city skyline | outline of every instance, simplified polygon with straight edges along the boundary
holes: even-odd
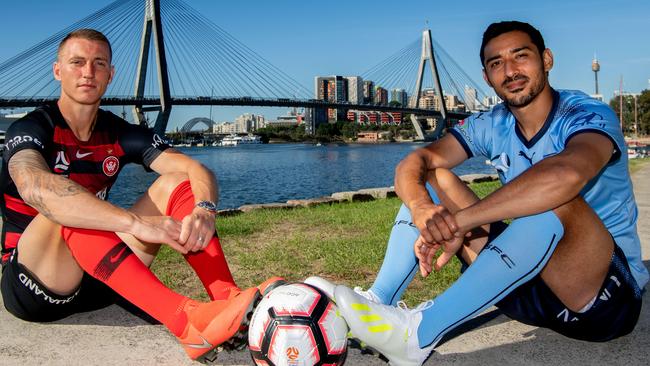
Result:
[[[555,57],[555,66],[550,75],[551,85],[561,89],[578,89],[594,94],[594,77],[590,63],[596,55],[601,67],[599,74],[600,91],[606,101],[612,98],[622,75],[624,92],[637,93],[647,88],[650,75],[650,44],[642,38],[649,21],[650,5],[647,1],[635,0],[614,2],[602,1],[551,1],[529,4],[507,0],[498,6],[486,7],[478,1],[436,4],[423,1],[409,1],[398,4],[386,1],[331,2],[318,4],[289,1],[278,3],[257,2],[241,4],[197,0],[186,2],[309,89],[316,75],[359,75],[419,37],[427,22],[433,36],[478,85],[489,94],[493,94],[482,80],[478,51],[483,30],[492,21],[515,19],[529,22],[540,29]],[[39,11],[34,13],[35,1],[13,2],[2,5],[7,15],[0,26],[0,63],[71,24],[107,5],[110,1],[89,2],[72,0],[64,3],[38,2]],[[283,108],[213,107],[212,118],[217,121],[230,120],[246,112],[268,115],[283,115],[287,111]],[[198,116],[208,117],[210,107],[193,108],[174,107],[170,129],[183,124],[190,118]],[[30,22],[24,22],[24,14],[29,14]]]

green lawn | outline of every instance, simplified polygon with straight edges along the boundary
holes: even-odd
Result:
[[[650,157],[645,158],[630,159],[629,162],[629,167],[631,174],[633,174],[646,164],[650,163]]]
[[[311,275],[319,275],[339,283],[367,287],[372,283],[383,259],[386,243],[396,214],[401,202],[396,198],[366,202],[337,204],[287,210],[279,209],[259,210],[235,216],[222,217],[217,220],[217,227],[225,253],[236,281],[242,287],[253,286],[274,275],[282,276],[293,281],[300,281]],[[185,265],[182,256],[164,246],[152,269],[169,287],[194,298],[207,299],[201,286],[189,266]],[[459,264],[456,260],[441,271],[423,280],[418,275],[407,291],[405,299],[411,305],[432,297],[446,288],[458,275]],[[471,185],[480,197],[498,188],[498,182]]]
[[[372,282],[381,265],[390,231],[401,202],[396,198],[366,202],[323,205],[310,208],[258,210],[240,215],[217,218],[217,227],[225,253],[234,276],[240,287],[254,286],[271,276],[282,276],[293,281],[300,281],[312,275],[318,275],[339,283],[367,288]],[[189,266],[185,265],[181,256],[167,247],[163,247],[152,268],[164,283],[183,294],[199,299],[208,299],[203,288]],[[437,295],[458,277],[459,262],[455,260],[440,272],[423,279],[418,275],[405,294],[405,299],[410,306]],[[501,183],[490,182],[470,185],[480,198],[497,189]],[[633,174],[650,161],[650,158],[630,160],[630,170]]]

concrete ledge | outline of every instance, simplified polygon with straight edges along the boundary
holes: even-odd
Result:
[[[348,191],[344,192],[337,192],[332,194],[331,197],[337,200],[341,201],[360,202],[367,201],[371,201],[375,199],[371,194],[365,193],[361,193],[358,191]]]
[[[338,203],[341,201],[332,197],[327,196],[325,197],[315,198],[311,199],[293,200],[288,200],[286,204],[296,207],[311,207],[323,204],[329,204]]]
[[[396,193],[393,186],[389,187],[384,187],[361,189],[357,191],[352,191],[336,192],[329,196],[309,199],[289,200],[285,203],[277,203],[255,204],[243,205],[236,209],[219,210],[219,216],[227,216],[236,215],[245,212],[249,212],[260,209],[289,209],[297,207],[311,207],[323,204],[331,204],[343,202],[362,202],[371,201],[377,199],[383,199],[397,197]],[[494,174],[470,174],[461,176],[461,180],[467,184],[493,181],[498,180],[498,176]]]
[[[393,197],[397,197],[397,196],[395,192],[394,187],[390,187],[376,188],[362,189],[358,191],[358,193],[363,194],[368,194],[372,196],[376,199],[384,199]]]
[[[217,216],[222,216],[220,217],[229,216],[233,216],[241,214],[243,212],[239,209],[225,209],[223,210],[219,210],[217,214]]]
[[[239,207],[239,210],[243,212],[249,212],[254,210],[265,209],[288,209],[296,207],[287,203],[267,203],[265,204],[256,204],[244,205]]]

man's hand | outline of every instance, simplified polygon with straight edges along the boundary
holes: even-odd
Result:
[[[454,217],[443,205],[436,205],[431,202],[424,202],[412,206],[411,210],[413,222],[419,231],[422,238],[427,244],[441,243],[445,241],[453,240],[456,236],[458,231],[458,226]]]
[[[414,252],[419,261],[419,266],[420,272],[422,277],[427,277],[433,270],[433,259],[440,246],[439,244],[427,244],[424,240],[421,234],[416,241],[414,245]]]
[[[188,252],[196,252],[204,249],[213,237],[215,230],[215,214],[208,211],[202,208],[195,207],[191,214],[183,218],[179,241]]]
[[[168,216],[136,216],[132,229],[130,233],[139,240],[144,242],[153,243],[167,244],[175,250],[183,254],[187,254],[187,249],[180,243],[179,239],[181,231],[181,223]]]
[[[466,236],[461,233],[457,233],[455,237],[451,240],[445,241],[438,243],[429,243],[425,241],[422,235],[419,236],[414,245],[414,252],[419,261],[419,266],[422,277],[427,277],[433,270],[438,271],[448,263],[456,254],[461,248],[464,242]],[[442,251],[434,263],[433,259],[440,248]]]

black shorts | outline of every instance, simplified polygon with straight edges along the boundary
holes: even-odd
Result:
[[[548,328],[571,338],[588,341],[607,341],[628,334],[634,329],[640,314],[642,302],[642,293],[631,273],[623,251],[615,244],[609,271],[592,306],[585,312],[577,313],[570,310],[562,303],[548,287],[539,275],[517,288],[496,304],[501,311],[512,319],[531,325]],[[491,225],[489,241],[499,235],[507,226],[501,223]]]
[[[42,322],[56,321],[72,314],[100,309],[117,302],[121,298],[111,289],[103,283],[84,273],[80,286],[75,293],[63,296],[52,293],[22,265],[18,261],[16,248],[10,258],[2,267],[1,289],[4,305],[8,312],[25,321]]]

